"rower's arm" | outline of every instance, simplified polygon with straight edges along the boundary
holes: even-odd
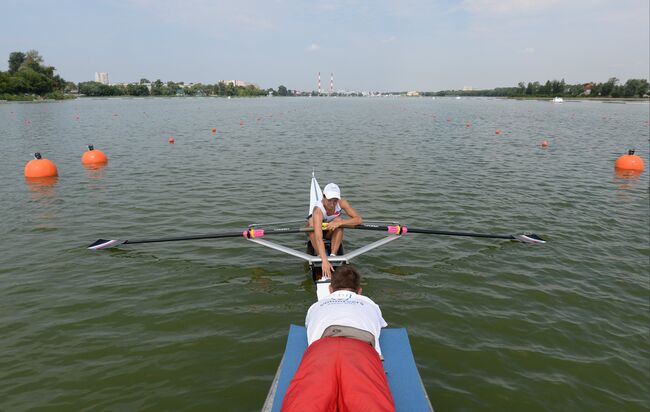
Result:
[[[312,215],[312,220],[314,233],[314,237],[316,242],[315,248],[317,253],[321,258],[323,262],[327,262],[327,256],[325,247],[323,239],[323,233],[322,229],[323,217],[322,211],[318,207],[314,207]]]
[[[341,207],[345,212],[349,218],[342,220],[341,224],[344,225],[355,226],[363,223],[363,219],[361,215],[352,207],[346,199],[339,199],[339,203]]]

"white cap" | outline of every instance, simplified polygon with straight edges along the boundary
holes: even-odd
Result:
[[[328,199],[337,198],[335,199],[340,199],[341,197],[340,192],[340,188],[334,183],[328,183],[323,190],[323,195]]]

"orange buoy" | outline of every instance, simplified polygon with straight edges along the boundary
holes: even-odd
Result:
[[[175,139],[172,137],[171,136],[168,140],[168,141],[170,144],[174,144],[175,143]]]
[[[636,150],[630,149],[626,155],[623,155],[618,158],[615,163],[615,168],[622,170],[628,170],[641,172],[644,168],[644,163],[641,157],[634,154]]]
[[[53,177],[58,176],[58,171],[54,163],[47,159],[43,158],[39,152],[36,152],[34,155],[35,159],[30,160],[26,165],[24,171],[24,176],[30,178]]]
[[[496,129],[495,132],[496,135],[500,135],[501,133],[500,129]]]
[[[104,164],[108,162],[108,158],[101,150],[95,149],[91,143],[88,147],[88,151],[84,152],[81,159],[82,164],[88,165],[91,164]]]
[[[541,145],[542,148],[547,148],[549,146],[549,142],[546,140],[544,140]]]

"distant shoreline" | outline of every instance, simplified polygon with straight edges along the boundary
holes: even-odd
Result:
[[[3,95],[0,103],[48,103],[67,100],[84,99],[106,100],[111,99],[154,99],[163,98],[167,99],[190,98],[218,98],[222,99],[235,98],[264,98],[269,96],[223,96],[219,95],[211,96],[134,96],[127,95],[115,96],[96,96],[74,95],[65,95],[63,99],[43,98],[39,96]],[[626,97],[565,97],[563,102],[572,102],[597,101],[608,103],[643,102],[650,102],[650,98]],[[552,101],[554,97],[544,96],[519,96],[515,97],[501,96],[450,96],[433,96],[439,98],[453,99],[456,97],[462,97],[463,99],[474,98],[486,98],[502,100],[513,100]],[[391,97],[426,98],[430,96],[408,96],[401,94],[391,94]],[[273,96],[274,97],[286,97],[311,98],[312,96]],[[339,97],[362,97],[360,96],[336,96]],[[314,96],[312,97],[330,97],[328,96]]]
[[[646,101],[646,102],[650,101],[650,98],[628,97],[563,97],[564,102],[571,101]],[[503,96],[499,97],[494,97],[498,99],[519,100],[537,100],[548,101],[553,99],[553,97],[546,96],[540,97],[510,97]]]

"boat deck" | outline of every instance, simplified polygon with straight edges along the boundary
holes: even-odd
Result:
[[[384,328],[381,333],[379,340],[384,358],[384,367],[397,411],[412,412],[431,412],[433,409],[416,366],[410,345],[406,329],[402,328]],[[290,325],[285,351],[279,367],[262,410],[264,412],[280,412],[284,395],[300,363],[303,354],[307,347],[307,341],[306,328],[302,326]]]

